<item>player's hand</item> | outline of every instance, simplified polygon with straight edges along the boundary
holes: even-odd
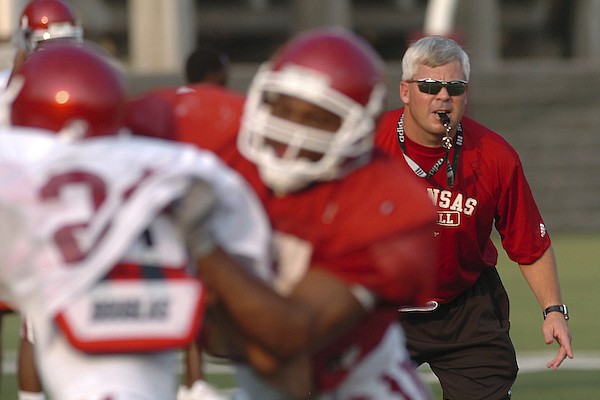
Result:
[[[545,343],[549,345],[556,341],[560,346],[556,357],[553,358],[546,366],[556,371],[566,357],[573,358],[573,352],[571,346],[572,337],[570,333],[567,321],[561,313],[554,313],[549,313],[543,323],[543,327],[542,327]]]

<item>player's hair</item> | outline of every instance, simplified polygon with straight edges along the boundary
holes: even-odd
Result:
[[[187,57],[185,68],[185,77],[188,83],[197,83],[214,81],[214,78],[221,79],[220,83],[225,84],[227,79],[227,70],[229,63],[229,59],[226,54],[211,47],[198,47]]]
[[[468,81],[470,76],[470,65],[469,56],[461,46],[454,40],[446,37],[433,35],[421,38],[412,44],[406,51],[402,61],[402,80],[412,79],[419,65],[424,65],[430,67],[436,67],[447,64],[451,62],[458,61],[462,67],[464,79]]]

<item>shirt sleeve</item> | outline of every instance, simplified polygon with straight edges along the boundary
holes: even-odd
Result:
[[[500,186],[500,194],[497,209],[496,227],[501,236],[502,244],[508,256],[511,260],[520,264],[530,264],[539,259],[550,245],[550,238],[524,173],[521,162],[515,152],[512,158],[507,156],[504,166],[505,171],[500,172],[504,179]]]

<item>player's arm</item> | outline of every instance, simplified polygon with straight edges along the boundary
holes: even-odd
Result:
[[[347,285],[337,278],[319,269],[309,269],[289,296],[282,296],[262,281],[249,274],[220,249],[215,250],[198,261],[198,271],[204,283],[219,296],[220,301],[235,324],[242,332],[246,360],[258,371],[267,375],[265,378],[274,386],[289,394],[299,395],[311,392],[313,383],[310,358],[313,350],[343,331],[364,314],[365,308]]]
[[[348,326],[363,314],[364,310],[348,286],[336,277],[317,269],[310,269],[296,286],[292,294],[285,297],[280,295],[264,282],[249,274],[219,248],[197,261],[199,274],[207,286],[216,292],[227,311],[242,330],[251,338],[278,358],[284,359],[306,350]]]
[[[519,264],[521,270],[528,284],[532,290],[542,310],[550,306],[562,304],[562,300],[555,258],[552,247],[549,247],[543,255],[538,260],[531,264],[527,265]],[[555,340],[559,343],[559,348],[557,356],[548,363],[547,367],[555,370],[559,367],[566,357],[573,358],[573,354],[571,344],[572,339],[567,322],[562,313],[554,312],[548,314],[543,323],[543,333],[546,344],[550,344]]]

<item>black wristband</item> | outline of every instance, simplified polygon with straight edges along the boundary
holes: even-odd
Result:
[[[543,312],[543,316],[545,320],[547,315],[547,314],[551,312],[561,312],[566,320],[570,319],[569,318],[568,309],[566,305],[564,304],[560,304],[562,305],[555,305],[547,307]]]

